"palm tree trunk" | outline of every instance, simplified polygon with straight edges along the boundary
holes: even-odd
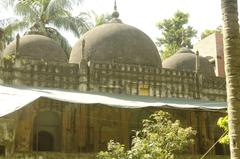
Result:
[[[226,76],[227,97],[228,105],[229,127],[230,147],[231,155],[231,159],[240,159],[240,52],[239,31],[237,3],[237,0],[221,0],[222,13],[223,17],[223,25],[224,47],[225,68]]]

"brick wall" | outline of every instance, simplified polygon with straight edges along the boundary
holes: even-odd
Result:
[[[32,60],[21,58],[7,59],[0,60],[0,84],[9,84],[19,86],[47,87],[54,88],[59,88],[68,90],[91,91],[103,92],[121,94],[154,96],[160,98],[176,98],[197,99],[216,100],[225,101],[226,96],[225,85],[225,79],[217,77],[208,77],[189,71],[180,71],[146,66],[110,63],[101,63],[92,61],[90,64],[82,62],[80,65],[74,64],[65,64]]]

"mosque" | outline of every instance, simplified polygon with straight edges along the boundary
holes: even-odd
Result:
[[[187,48],[182,48],[172,56],[162,62],[155,44],[147,35],[137,28],[123,23],[119,18],[119,14],[115,8],[111,22],[96,27],[84,34],[74,46],[68,59],[62,48],[53,40],[45,36],[34,34],[18,37],[1,52],[0,67],[0,155],[7,156],[18,154],[30,155],[39,152],[45,152],[49,155],[58,155],[90,153],[106,150],[106,145],[109,140],[113,139],[125,145],[129,149],[133,131],[141,127],[141,120],[157,110],[168,111],[175,119],[179,119],[184,126],[190,126],[197,130],[194,147],[189,148],[190,153],[196,154],[205,152],[216,142],[223,132],[216,126],[216,122],[219,117],[226,115],[226,98],[225,79],[215,76],[214,69],[207,59]],[[218,144],[210,153],[217,154],[225,154],[228,150],[222,145]]]

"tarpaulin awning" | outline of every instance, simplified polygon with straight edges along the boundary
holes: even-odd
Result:
[[[0,85],[0,116],[3,116],[17,110],[38,99],[42,97],[56,100],[61,101],[73,103],[92,104],[101,104],[110,106],[114,107],[125,108],[132,108],[155,107],[169,107],[181,109],[193,109],[214,110],[219,110],[226,109],[227,102],[219,102],[198,100],[186,99],[159,98],[153,97],[140,96],[126,95],[105,93],[87,92],[68,91],[61,89],[40,88],[28,87],[16,87],[10,86]]]

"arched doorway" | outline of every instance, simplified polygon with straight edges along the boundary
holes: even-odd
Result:
[[[36,139],[34,140],[33,149],[33,150],[37,150],[38,149],[40,151],[54,151],[54,139],[53,135],[48,132],[44,131],[40,131],[40,132],[37,133],[39,134],[35,134],[34,138],[38,137],[38,146],[36,142],[37,141]]]
[[[48,111],[43,111],[45,112],[40,112],[35,118],[33,128],[34,128],[33,133],[33,151],[60,151],[61,147],[61,120],[59,116],[56,112]]]

